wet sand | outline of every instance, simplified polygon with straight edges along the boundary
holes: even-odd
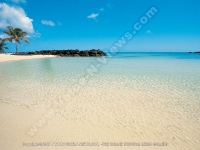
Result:
[[[145,79],[143,86],[139,81],[130,82],[131,80],[125,77],[115,78],[120,80],[112,80],[112,76],[106,76],[106,80],[102,79],[98,82],[99,78],[91,79],[86,86],[74,92],[70,87],[66,88],[65,85],[42,84],[38,82],[24,82],[20,81],[15,83],[9,83],[8,87],[18,87],[22,84],[22,89],[18,89],[0,88],[6,93],[11,93],[8,91],[13,90],[13,95],[9,95],[11,98],[16,97],[12,101],[4,99],[0,99],[0,133],[1,137],[0,144],[0,149],[5,150],[13,149],[17,150],[30,149],[70,149],[80,149],[84,150],[91,149],[109,149],[113,150],[117,149],[122,150],[130,149],[143,150],[189,150],[198,150],[200,146],[200,135],[199,102],[190,97],[189,91],[182,89],[175,91],[171,90],[165,91],[169,88],[164,84],[157,84],[154,80],[150,82],[152,87],[161,86],[158,88],[149,88]],[[85,146],[89,144],[98,145],[96,146]],[[176,89],[172,81],[172,89]],[[23,98],[19,97],[23,94]],[[148,91],[144,88],[147,87]]]
[[[198,150],[200,143],[199,134],[200,136],[200,131],[199,120],[193,119],[194,115],[187,112],[182,108],[171,103],[167,104],[166,99],[160,100],[160,98],[152,100],[145,98],[145,94],[141,100],[141,95],[130,91],[129,96],[128,95],[122,99],[120,91],[115,90],[118,94],[112,99],[106,99],[106,97],[111,98],[113,93],[110,91],[99,99],[100,95],[92,96],[90,95],[95,95],[93,92],[88,96],[84,94],[88,89],[86,89],[79,93],[79,98],[75,97],[68,101],[61,102],[58,98],[51,107],[48,102],[43,102],[45,108],[41,109],[39,104],[33,106],[35,107],[28,107],[22,104],[1,100],[0,105],[0,116],[1,122],[0,126],[1,144],[1,148],[6,149],[14,149],[18,150],[31,148],[30,144],[33,143],[37,144],[41,142],[50,142],[51,144],[48,149],[129,149],[172,150],[181,149],[185,150],[189,149]],[[91,143],[98,143],[99,146],[68,146],[74,143],[90,142]],[[123,146],[110,146],[115,143],[122,143]],[[44,145],[42,146],[37,146],[37,149],[46,149]],[[63,95],[61,99],[68,100],[67,95]],[[58,147],[54,146],[58,141]],[[133,94],[135,98],[130,98]],[[105,145],[109,143],[110,147]],[[81,99],[83,95],[86,97]],[[140,102],[136,101],[140,98]]]

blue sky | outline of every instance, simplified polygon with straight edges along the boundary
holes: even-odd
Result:
[[[19,27],[28,32],[28,39],[31,44],[22,43],[19,47],[19,51],[31,51],[47,49],[78,49],[82,50],[89,49],[100,49],[105,50],[110,48],[116,40],[120,38],[127,30],[132,30],[134,23],[140,19],[151,6],[155,7],[159,10],[157,14],[142,27],[134,37],[133,39],[126,44],[126,46],[122,47],[121,51],[131,51],[138,52],[142,51],[149,52],[155,52],[170,51],[174,52],[181,51],[200,51],[200,1],[198,0],[189,1],[185,0],[147,0],[143,1],[139,0],[100,0],[98,1],[90,0],[11,0],[0,0],[0,37],[6,37],[2,33],[7,25],[11,25],[14,27]],[[15,47],[14,43],[7,43],[9,47],[9,51],[15,51]]]

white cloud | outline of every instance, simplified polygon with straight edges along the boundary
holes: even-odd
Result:
[[[26,3],[26,0],[10,0],[13,2],[18,4],[19,3]]]
[[[152,34],[152,31],[150,30],[147,31],[148,34]]]
[[[30,38],[40,38],[41,34],[37,31],[31,34],[29,34],[25,37]]]
[[[106,10],[102,7],[101,9],[100,7],[100,11],[104,11]]]
[[[0,34],[0,38],[7,38],[9,36],[5,34]]]
[[[41,20],[41,23],[45,25],[54,26],[55,26],[55,23],[49,20],[50,21],[46,20]]]
[[[21,7],[18,7],[10,6],[4,3],[0,3],[0,29],[6,29],[6,26],[13,26],[15,28],[17,27],[22,29],[22,30],[27,32],[30,33],[34,33],[34,31],[32,23],[33,20],[29,18]]]
[[[96,17],[100,15],[97,13],[98,14],[93,13],[90,15],[86,17],[89,18],[96,20]]]

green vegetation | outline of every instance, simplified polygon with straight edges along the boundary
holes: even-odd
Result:
[[[7,49],[8,49],[8,48],[4,42],[7,41],[13,42],[12,41],[10,38],[3,38],[5,39],[0,38],[0,42],[1,40],[0,45],[0,53],[4,53],[4,50]]]
[[[27,32],[22,31],[22,29],[18,28],[14,28],[11,26],[7,26],[8,31],[4,31],[4,33],[8,35],[10,37],[2,40],[2,41],[2,45],[4,45],[4,46],[1,47],[7,48],[4,47],[5,45],[4,42],[3,41],[6,41],[7,40],[11,42],[14,40],[16,45],[16,53],[18,53],[18,44],[20,44],[20,40],[25,41],[23,42],[29,43],[29,42],[26,38]]]

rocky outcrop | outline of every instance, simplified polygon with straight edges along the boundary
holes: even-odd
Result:
[[[104,52],[98,49],[99,50],[92,49],[94,50],[86,50],[82,51],[76,50],[44,50],[32,52],[19,52],[12,55],[54,55],[64,57],[81,57],[79,56],[84,57],[97,57],[104,56],[108,55]]]
[[[200,55],[200,51],[196,51],[198,52],[189,52],[187,53],[194,54]]]

